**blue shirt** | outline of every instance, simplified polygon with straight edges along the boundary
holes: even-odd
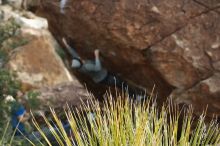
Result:
[[[19,116],[20,116],[24,115],[26,111],[24,107],[21,105],[18,106],[17,104],[17,107],[11,107],[15,109],[12,110],[12,119],[11,121],[12,127],[15,131],[16,127],[18,130],[16,130],[16,134],[14,135],[21,135],[20,131],[21,132],[24,134],[25,134],[25,127],[23,123],[21,121],[19,124],[19,118],[18,120]]]

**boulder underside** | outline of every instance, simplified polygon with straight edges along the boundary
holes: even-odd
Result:
[[[139,85],[146,88],[149,93],[155,84],[156,90],[160,98],[165,100],[165,97],[172,95],[178,102],[182,103],[193,104],[196,110],[199,114],[209,103],[208,115],[216,114],[220,116],[220,18],[220,1],[216,0],[190,0],[186,1],[174,0],[157,0],[153,1],[147,0],[118,0],[114,1],[104,0],[84,0],[78,1],[72,0],[68,0],[63,14],[60,12],[59,1],[43,0],[37,10],[37,14],[47,18],[49,23],[49,27],[54,36],[61,42],[61,37],[66,37],[71,46],[76,48],[82,57],[87,58],[92,58],[92,51],[97,48],[101,50],[104,66],[110,71],[116,73],[135,85]]]

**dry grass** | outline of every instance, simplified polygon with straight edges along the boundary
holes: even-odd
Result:
[[[220,143],[220,136],[218,124],[215,120],[211,121],[209,124],[205,124],[205,114],[201,115],[198,120],[194,120],[191,108],[185,108],[180,111],[176,105],[174,105],[170,102],[159,110],[156,105],[150,98],[142,104],[137,103],[126,98],[119,97],[115,101],[110,94],[107,100],[106,98],[104,105],[101,106],[96,100],[91,100],[91,104],[84,103],[82,108],[74,111],[70,108],[65,109],[66,117],[70,125],[70,130],[65,130],[60,119],[57,116],[53,108],[51,111],[53,115],[53,123],[57,124],[57,129],[52,125],[50,120],[46,117],[44,117],[46,123],[50,130],[51,135],[54,137],[52,141],[48,136],[48,132],[46,135],[34,119],[34,124],[40,132],[42,137],[48,145],[52,146],[55,140],[58,146],[71,146],[75,145],[80,146],[146,146],[185,146],[216,145]],[[82,114],[82,110],[87,112],[87,114]],[[192,125],[196,125],[195,129]]]

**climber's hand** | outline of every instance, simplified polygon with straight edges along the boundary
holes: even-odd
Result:
[[[62,40],[64,44],[67,44],[66,40],[63,36]]]
[[[94,51],[95,57],[99,57],[99,52],[101,52],[97,49]]]
[[[65,46],[65,47],[70,48],[71,48],[64,37],[63,36],[62,40]]]

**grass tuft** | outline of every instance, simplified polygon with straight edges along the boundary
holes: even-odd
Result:
[[[51,132],[53,139],[47,137],[48,133],[46,134],[39,127],[39,126],[35,120],[34,123],[48,145],[52,145],[56,140],[56,144],[62,146],[70,146],[74,145],[81,146],[135,146],[143,146],[147,145],[152,146],[181,146],[216,145],[220,143],[220,134],[217,122],[213,120],[208,124],[205,123],[205,114],[201,115],[198,120],[195,120],[192,113],[192,108],[186,108],[179,110],[179,107],[170,102],[162,106],[161,110],[158,110],[156,103],[149,98],[143,103],[137,103],[126,98],[119,97],[115,101],[110,94],[109,98],[104,101],[104,104],[100,104],[95,100],[90,100],[90,104],[84,103],[81,109],[74,110],[69,107],[65,110],[66,118],[70,125],[69,129],[67,131],[63,126],[62,121],[57,116],[57,115],[53,109],[51,111],[53,115],[53,121],[50,121],[44,116],[45,121]]]

